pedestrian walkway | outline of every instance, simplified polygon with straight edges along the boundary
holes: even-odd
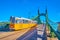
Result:
[[[47,40],[46,31],[45,33],[46,29],[45,31],[45,25],[41,24],[40,23],[37,27],[37,40]]]

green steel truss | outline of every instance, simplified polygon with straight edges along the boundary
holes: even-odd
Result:
[[[38,8],[38,15],[34,18],[31,20],[35,20],[39,23],[37,24],[41,24],[42,23],[40,19],[40,16],[44,16],[46,20],[46,25],[50,31],[51,38],[52,37],[53,37],[57,36],[59,40],[60,36],[58,35],[54,35],[57,34],[49,23],[49,20],[51,23],[51,20],[48,19],[48,13],[46,8],[45,13],[40,13]]]

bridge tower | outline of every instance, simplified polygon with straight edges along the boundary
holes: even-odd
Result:
[[[48,13],[46,8],[45,12],[46,22],[47,27],[48,25]]]
[[[50,32],[51,37],[54,37],[55,36],[54,32],[53,32],[51,27],[49,23],[48,12],[47,13],[47,9],[46,7],[45,13],[41,13],[41,15],[38,8],[38,17],[37,15],[34,19],[39,23],[37,24],[41,24],[42,23],[40,19],[40,16],[44,16],[46,20],[46,26]]]
[[[50,29],[49,25],[50,26],[48,23],[48,12],[46,7],[45,13],[46,21],[46,25],[49,30],[50,30]]]
[[[38,11],[38,16],[37,20],[38,24],[41,24],[40,15],[39,8]]]
[[[55,37],[55,35],[51,27],[48,22],[49,22],[48,15],[47,9],[45,10],[46,16],[45,15],[46,19],[46,25],[48,28],[50,32],[50,36],[53,37]]]

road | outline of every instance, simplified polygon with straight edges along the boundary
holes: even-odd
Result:
[[[16,40],[16,39],[24,34],[30,30],[32,28],[27,28],[29,29],[24,29],[17,31],[5,32],[0,32],[0,40]]]
[[[46,36],[50,33],[49,31],[46,27],[45,25],[41,24],[40,24],[35,27],[24,29],[16,31],[10,31],[4,32],[6,31],[2,32],[0,30],[0,40],[49,40],[54,39],[55,40],[57,38],[50,38]]]

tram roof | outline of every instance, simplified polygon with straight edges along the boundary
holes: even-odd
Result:
[[[33,21],[31,19],[20,17],[22,18],[17,17],[14,19],[19,20],[26,20]]]
[[[27,20],[37,22],[37,21],[26,18],[22,17],[15,17],[15,20]],[[14,17],[13,15],[12,17]]]

